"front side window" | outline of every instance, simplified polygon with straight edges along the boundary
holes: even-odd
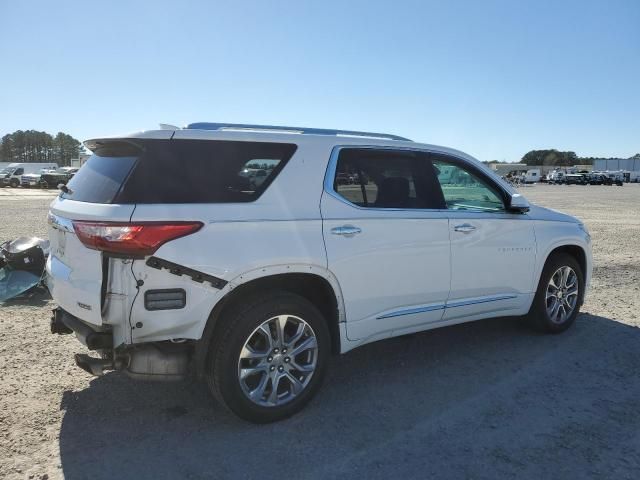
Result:
[[[497,191],[484,180],[470,170],[450,162],[434,159],[433,163],[446,205],[446,208],[454,210],[464,210],[496,212],[505,210],[504,203]]]
[[[343,149],[339,156],[333,181],[333,188],[335,192],[349,202],[361,207],[371,208],[418,209],[440,209],[444,206],[438,186],[433,182],[434,175],[431,164],[424,154],[417,152],[368,149],[354,149]]]

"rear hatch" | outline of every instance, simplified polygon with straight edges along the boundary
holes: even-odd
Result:
[[[81,319],[99,326],[102,322],[101,308],[104,298],[103,292],[104,274],[103,263],[104,259],[103,252],[85,247],[75,232],[73,221],[129,222],[136,205],[114,203],[119,191],[135,165],[138,157],[138,149],[131,144],[120,142],[110,142],[109,147],[97,148],[95,153],[80,170],[68,185],[68,190],[55,199],[50,207],[49,218],[49,236],[51,243],[51,253],[47,263],[48,283],[53,297],[62,308]]]

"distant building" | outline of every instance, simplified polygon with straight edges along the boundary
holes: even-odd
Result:
[[[70,166],[75,167],[81,167],[87,160],[91,155],[85,154],[81,154],[78,158],[74,158],[70,159]]]
[[[602,171],[615,171],[622,170],[632,172],[640,172],[640,159],[636,158],[623,159],[617,158],[613,158],[611,159],[595,159],[593,165],[593,170]]]
[[[512,172],[520,172],[525,171],[529,168],[527,164],[519,163],[492,163],[488,166],[497,173],[496,174],[500,176],[504,176]]]

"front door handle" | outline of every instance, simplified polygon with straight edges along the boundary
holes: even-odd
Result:
[[[476,227],[468,223],[463,223],[465,224],[456,225],[453,229],[457,232],[468,233],[472,232],[476,230]]]
[[[351,237],[357,234],[361,233],[362,230],[358,227],[350,225],[343,225],[345,226],[335,227],[331,229],[331,233],[335,235],[339,235],[347,237]]]

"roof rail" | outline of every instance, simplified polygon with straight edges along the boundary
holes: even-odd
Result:
[[[183,128],[188,129],[211,130],[235,130],[258,131],[276,132],[317,135],[369,137],[393,140],[406,141],[411,141],[410,139],[392,134],[368,132],[343,130],[323,129],[314,128],[294,127],[262,125],[240,124],[216,123],[204,122],[190,123]]]

